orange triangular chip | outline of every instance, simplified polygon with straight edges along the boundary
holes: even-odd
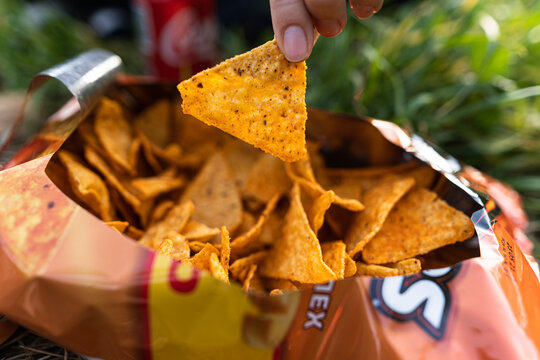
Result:
[[[172,232],[185,239],[185,237],[179,234],[187,223],[194,210],[193,202],[189,201],[184,202],[171,208],[163,220],[151,226],[144,234],[140,240],[141,244],[152,248],[156,248]]]
[[[282,230],[285,217],[289,206],[288,201],[280,201],[269,215],[268,219],[264,223],[258,238],[257,241],[264,246],[270,246],[274,243],[277,238],[281,237]]]
[[[287,174],[290,178],[292,180],[300,185],[303,191],[313,198],[315,198],[321,195],[326,191],[316,180],[312,180],[314,177],[311,166],[307,167],[303,166],[299,168],[298,164],[305,164],[307,160],[305,160],[292,164],[286,164],[285,169]],[[363,210],[365,207],[358,199],[345,198],[335,195],[334,198],[334,203],[339,206],[354,212]]]
[[[186,239],[190,241],[194,241],[207,242],[213,237],[220,233],[220,229],[208,227],[207,225],[194,221],[189,221],[185,226],[182,231],[182,235],[186,236]]]
[[[286,164],[286,169],[289,176],[292,174],[296,175],[309,181],[315,183],[317,182],[311,162],[311,156],[308,152],[304,158],[296,162],[290,164]]]
[[[336,275],[337,278],[340,279],[344,278],[345,269],[346,249],[345,243],[341,241],[334,241],[332,242],[322,243],[321,246],[323,256],[323,260],[332,270]]]
[[[136,226],[141,227],[140,222],[137,215],[130,204],[125,200],[115,188],[111,187],[110,186],[109,190],[111,198],[111,201],[115,204],[116,208],[123,219],[129,222],[131,226]]]
[[[320,283],[336,279],[336,275],[323,261],[321,248],[318,239],[311,229],[309,223],[307,216],[302,206],[299,187],[296,183],[291,194],[291,205],[286,216],[283,232],[281,237],[277,239],[273,247],[265,261],[261,263],[260,274],[266,277],[286,279],[303,283]]]
[[[162,222],[166,224],[176,231],[181,232],[187,223],[190,217],[194,211],[194,206],[192,202],[188,200],[176,205],[170,209]]]
[[[107,162],[95,151],[90,146],[85,146],[84,151],[85,159],[104,176],[107,182],[111,184],[112,188],[116,189],[118,192],[140,217],[142,225],[145,225],[149,219],[150,212],[153,205],[153,199],[143,200],[139,199],[135,194],[137,190],[133,188],[125,178],[114,171],[109,167]]]
[[[434,183],[439,174],[435,170],[429,166],[425,165],[421,165],[412,169],[408,169],[399,174],[400,176],[407,177],[411,177],[415,179],[415,187],[423,187],[429,189]]]
[[[166,255],[176,260],[184,260],[189,258],[190,254],[190,248],[188,242],[181,235],[177,234],[171,233],[172,236],[166,238],[162,241],[157,250],[160,254]]]
[[[362,193],[362,185],[358,179],[353,177],[339,176],[322,176],[325,181],[323,184],[325,189],[329,189],[334,191],[337,196],[344,198],[360,200]]]
[[[263,153],[257,160],[254,165],[250,168],[250,172],[247,176],[243,189],[243,194],[248,197],[251,197],[261,202],[265,203],[269,201],[277,194],[284,194],[291,188],[291,182],[285,171],[283,163],[279,159]]]
[[[225,134],[217,128],[207,125],[190,115],[184,114],[179,104],[175,104],[174,114],[175,116],[175,133],[174,137],[176,141],[182,149],[189,153],[196,153],[205,157],[208,157],[214,150],[216,145],[221,144]]]
[[[124,233],[129,226],[129,222],[125,221],[121,221],[115,220],[117,221],[106,221],[105,223],[112,228],[121,233]]]
[[[309,220],[311,226],[315,234],[318,234],[318,232],[324,223],[325,215],[335,199],[335,193],[331,190],[330,190],[323,193],[315,199],[313,201],[310,208],[306,210]]]
[[[235,237],[245,233],[249,231],[253,226],[255,226],[257,219],[250,211],[244,210],[242,214],[242,221],[239,227],[235,230],[235,234],[234,235]]]
[[[205,123],[216,127],[285,161],[297,161],[306,155],[305,133],[305,124],[307,117],[305,102],[306,76],[306,62],[294,63],[287,61],[279,49],[275,39],[248,52],[223,62],[212,68],[199,73],[178,85],[183,101],[183,112],[194,116]]]
[[[182,201],[189,200],[193,201],[195,208],[192,219],[211,227],[218,227],[225,226],[232,232],[240,225],[242,218],[242,204],[239,192],[235,185],[225,160],[222,154],[218,152],[209,159],[193,181],[190,183],[182,197]]]
[[[257,265],[261,263],[265,259],[268,254],[268,251],[259,251],[261,252],[254,253],[246,257],[241,258],[233,262],[230,266],[229,270],[232,276],[238,280],[239,282],[243,282],[245,280],[249,270],[252,265]]]
[[[243,286],[242,289],[247,292],[249,289],[251,280],[253,277],[257,269],[257,265],[254,264],[249,266],[249,269],[246,274],[245,279],[243,282]]]
[[[209,263],[209,269],[212,275],[219,280],[223,281],[228,283],[229,281],[228,271],[226,270],[215,252],[210,254]]]
[[[131,149],[133,138],[133,132],[131,127],[124,115],[121,105],[117,102],[103,97],[95,113],[94,131],[108,157],[129,174],[135,174],[135,170],[131,161]]]
[[[59,159],[66,168],[69,182],[73,191],[80,200],[105,221],[110,221],[114,219],[114,208],[109,196],[109,192],[103,180],[95,173],[80,162],[76,156],[62,149],[58,154]]]
[[[130,225],[126,230],[126,235],[136,240],[139,240],[144,234],[145,233],[141,230],[132,225]]]
[[[141,144],[142,149],[143,151],[144,157],[146,161],[153,171],[157,173],[161,172],[164,168],[156,156],[154,152],[154,147],[151,143],[149,139],[142,133],[138,133],[138,140]]]
[[[375,235],[381,229],[386,218],[394,206],[413,186],[415,182],[413,178],[405,178],[390,182],[385,182],[378,186],[367,191],[362,201],[366,207],[364,211],[355,215],[345,240],[348,253],[354,258]]]
[[[218,251],[212,244],[206,243],[204,247],[199,252],[189,259],[186,259],[184,262],[196,267],[202,270],[206,270],[210,271],[210,259],[212,254],[215,254],[217,257]],[[218,261],[219,264],[219,258]]]
[[[208,243],[209,242],[193,241],[189,241],[189,246],[192,253],[197,253],[201,251]]]
[[[162,220],[166,215],[171,208],[175,205],[173,201],[171,200],[164,200],[154,207],[150,218],[150,224],[153,224]]]
[[[260,216],[254,226],[250,228],[247,232],[234,239],[231,244],[232,251],[235,257],[241,256],[246,254],[263,246],[262,242],[256,241],[261,232],[266,222],[269,218],[279,200],[280,196],[279,194],[276,194],[267,204],[265,208]]]
[[[142,133],[149,140],[152,145],[159,149],[165,149],[171,140],[172,122],[171,102],[166,99],[161,99],[145,109],[135,118],[135,128],[138,133]]]
[[[251,265],[247,273],[245,280],[243,281],[243,285],[242,289],[247,292],[264,292],[264,288],[262,282],[260,278],[256,273],[257,267],[257,265]]]
[[[139,196],[142,200],[150,199],[171,191],[182,187],[186,181],[185,177],[181,175],[176,175],[175,169],[170,169],[156,176],[135,178],[130,181],[131,185],[138,190]]]
[[[366,264],[362,262],[356,262],[357,271],[357,275],[363,275],[380,277],[408,275],[417,273],[421,271],[421,262],[417,259],[412,258],[408,259],[402,260],[396,263],[383,265]]]
[[[235,169],[231,173],[239,190],[243,189],[248,176],[257,160],[262,153],[248,144],[230,136],[224,136],[224,145],[222,151],[230,169]],[[207,125],[200,123],[204,126]]]
[[[347,252],[345,258],[345,265],[344,276],[345,278],[353,276],[357,273],[357,267],[355,262],[350,256]]]
[[[231,251],[230,242],[230,236],[228,231],[226,227],[224,225],[221,229],[221,242],[220,257],[220,261],[224,269],[228,271],[229,267],[230,255]]]
[[[437,197],[437,194],[423,188],[414,188],[397,203],[393,208],[380,231],[367,244],[363,250],[362,255],[365,262],[373,264],[382,264],[394,262],[414,256],[424,254],[434,249],[468,239],[475,233],[474,226],[470,218],[460,211],[455,209]]]
[[[391,174],[396,174],[408,170],[412,169],[418,166],[419,162],[415,160],[405,163],[393,165],[377,166],[362,167],[356,168],[326,168],[324,171],[326,175],[335,176],[340,176],[362,178],[379,177]]]
[[[45,170],[47,175],[51,180],[64,194],[72,199],[76,199],[77,197],[73,190],[69,180],[68,172],[58,159],[58,155],[61,150],[55,154],[56,155],[51,158]]]
[[[263,280],[266,288],[278,290],[282,291],[283,290],[289,291],[298,289],[291,281],[282,279],[265,278]]]

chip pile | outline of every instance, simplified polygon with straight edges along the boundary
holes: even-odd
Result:
[[[414,162],[389,167],[362,169],[327,169],[315,143],[305,143],[305,126],[307,115],[305,104],[306,63],[290,63],[283,56],[274,40],[198,74],[179,84],[183,113],[169,100],[160,100],[136,115],[117,101],[105,97],[49,163],[49,175],[64,192],[116,230],[138,240],[141,244],[162,254],[209,272],[220,281],[238,281],[245,291],[268,292],[272,295],[299,288],[305,284],[315,284],[357,275],[386,276],[411,274],[421,271],[421,260],[417,257],[437,248],[470,238],[474,233],[473,223],[466,215],[448,205],[428,189],[434,182],[436,174],[433,169]],[[248,144],[270,153],[264,154]]]
[[[219,280],[239,282],[244,290],[274,294],[297,289],[305,284],[315,284],[357,275],[386,276],[410,274],[421,270],[421,261],[418,256],[440,247],[470,238],[475,233],[470,218],[447,204],[428,188],[435,182],[436,172],[418,162],[368,169],[343,169],[327,168],[316,144],[308,141],[308,152],[301,161],[286,163],[188,115],[182,114],[177,103],[164,99],[158,101],[137,115],[114,99],[103,98],[53,158],[48,167],[47,173],[65,193],[117,231],[160,253],[207,271]]]

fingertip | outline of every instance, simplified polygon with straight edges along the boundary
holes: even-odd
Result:
[[[283,37],[283,46],[281,50],[286,58],[291,62],[299,62],[305,60],[309,56],[311,49],[306,33],[303,28],[297,25],[289,25],[285,30]]]
[[[367,19],[380,10],[383,4],[383,0],[350,0],[350,5],[352,9],[355,16],[361,19]]]
[[[325,37],[333,37],[338,35],[343,29],[343,27],[338,20],[316,20],[315,23],[316,28],[319,33]]]
[[[362,19],[366,19],[372,16],[376,11],[376,9],[371,6],[359,5],[352,7],[353,12],[357,18]]]

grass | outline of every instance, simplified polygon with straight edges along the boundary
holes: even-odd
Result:
[[[55,344],[54,343],[39,336],[20,327],[7,341],[0,345],[0,360],[51,360],[55,359],[60,360],[85,360],[86,358],[81,356]]]
[[[129,42],[115,39],[104,41],[97,39],[89,27],[51,8],[28,8],[22,0],[0,0],[0,90],[26,89],[32,77],[46,68],[64,61],[88,49],[99,47],[113,51],[122,57],[126,71],[133,73],[140,72],[142,67],[142,62],[140,56],[133,56],[136,51],[135,45]]]

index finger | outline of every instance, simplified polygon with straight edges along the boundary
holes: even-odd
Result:
[[[350,0],[350,5],[352,10],[356,17],[362,19],[366,19],[368,18],[380,10],[383,4],[383,0]]]

